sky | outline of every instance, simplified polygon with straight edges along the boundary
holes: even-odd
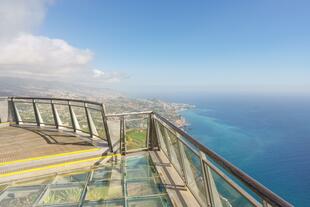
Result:
[[[52,81],[74,82],[110,88],[130,93],[198,92],[210,91],[214,92],[303,93],[310,94],[310,1],[306,0],[189,0],[72,0],[0,0],[0,76],[19,77]]]

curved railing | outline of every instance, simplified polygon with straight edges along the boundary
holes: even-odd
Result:
[[[281,198],[261,184],[211,150],[206,147],[182,130],[160,115],[151,111],[113,114],[106,114],[104,105],[100,103],[82,100],[51,98],[15,97],[10,97],[8,100],[13,112],[15,122],[19,125],[26,124],[31,124],[39,126],[53,126],[57,128],[67,128],[77,132],[85,133],[92,137],[98,137],[107,141],[112,152],[119,151],[124,154],[144,150],[160,150],[164,152],[176,170],[183,179],[189,189],[202,206],[222,207],[233,206],[254,206],[265,207],[276,206],[291,207],[292,205]]]
[[[97,102],[82,100],[71,99],[55,98],[27,97],[9,97],[9,103],[12,109],[14,120],[17,125],[24,125],[51,126],[58,128],[72,129],[75,132],[79,132],[90,136],[91,138],[96,137],[107,141],[112,152],[112,145],[105,116],[105,109],[103,104]]]
[[[177,171],[184,179],[187,185],[202,206],[214,206],[218,207],[235,206],[261,206],[265,207],[274,206],[289,207],[293,206],[242,171],[211,150],[200,143],[184,131],[177,127],[169,121],[158,114],[154,112],[154,122],[159,142],[160,149],[164,152]]]

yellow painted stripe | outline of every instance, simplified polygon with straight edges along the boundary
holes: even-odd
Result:
[[[114,154],[112,155],[100,156],[92,158],[90,158],[82,160],[73,161],[56,164],[44,166],[42,167],[32,168],[24,170],[18,171],[2,174],[0,174],[0,178],[5,177],[16,175],[18,175],[33,172],[50,169],[70,165],[86,162],[92,161],[96,160],[100,158],[109,158],[114,157],[121,156],[121,154]]]
[[[81,153],[94,152],[100,150],[100,148],[94,148],[86,150],[71,151],[73,152],[62,153],[50,155],[41,156],[37,157],[33,157],[19,160],[9,161],[0,163],[0,166],[10,165],[11,164],[22,163],[24,162],[33,161],[45,159],[58,157],[70,155],[81,154]]]

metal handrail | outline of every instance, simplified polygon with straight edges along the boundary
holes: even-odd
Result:
[[[103,104],[98,102],[85,100],[79,99],[75,99],[59,98],[55,98],[39,97],[18,97],[20,96],[16,97],[14,96],[12,97],[8,97],[8,99],[18,99],[31,100],[35,99],[36,100],[48,100],[53,101],[51,100],[58,101],[66,101],[87,103],[90,104],[97,105],[101,106]]]
[[[158,114],[154,112],[155,118],[163,122],[178,133],[188,141],[195,146],[202,152],[211,158],[218,164],[226,170],[233,175],[250,189],[257,194],[264,200],[271,204],[271,205],[285,207],[292,207],[293,205],[289,203],[277,195],[254,179],[238,168],[232,164],[216,153],[206,147],[199,142],[184,131],[176,126],[165,118]]]

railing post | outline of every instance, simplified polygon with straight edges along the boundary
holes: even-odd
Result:
[[[37,109],[37,105],[35,99],[32,99],[33,106],[36,122],[37,126],[39,126],[43,125],[43,121],[38,108]]]
[[[150,150],[153,149],[153,142],[151,132],[152,128],[151,130],[151,116],[149,113],[147,123],[147,132],[146,143],[145,143],[147,148]]]
[[[110,149],[110,152],[113,152],[113,145],[110,134],[107,122],[107,117],[105,115],[105,107],[103,103],[101,106],[101,110],[102,118],[104,126],[105,132],[107,139],[108,144]]]
[[[154,115],[153,112],[149,114],[149,118],[148,119],[149,123],[148,130],[148,139],[147,141],[148,145],[148,149],[153,151],[156,146],[158,150],[160,148],[159,145],[158,139],[155,127],[154,119]]]
[[[127,149],[126,145],[125,128],[125,121],[124,116],[121,116],[120,119],[120,137],[121,149],[121,153],[124,155],[126,155],[126,150],[127,152],[126,147]]]
[[[202,175],[203,179],[204,190],[205,192],[207,205],[211,207],[215,207],[215,206],[212,195],[212,191],[211,184],[209,176],[209,172],[207,170],[203,161],[205,158],[206,160],[206,156],[200,149],[199,151],[199,155],[201,166]]]

